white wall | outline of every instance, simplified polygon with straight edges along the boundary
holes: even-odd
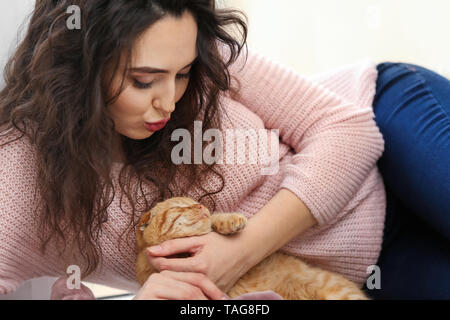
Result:
[[[20,0],[18,1],[0,1],[0,64],[1,68],[0,77],[0,87],[2,87],[4,83],[3,78],[3,69],[8,57],[14,50],[17,44],[18,35],[20,39],[19,27],[25,21],[27,17],[32,11],[35,1],[33,0]],[[26,22],[22,31],[26,31]]]
[[[299,72],[309,74],[325,71],[333,67],[348,63],[364,57],[372,57],[376,62],[389,61],[401,61],[419,64],[434,69],[450,78],[450,41],[448,41],[450,28],[450,1],[445,0],[281,0],[217,0],[221,6],[235,7],[244,11],[249,16],[249,45],[261,52],[291,66]],[[0,60],[1,72],[8,56],[15,47],[18,28],[32,8],[35,0],[21,0],[19,1],[0,1]],[[1,75],[0,87],[4,81]]]
[[[445,0],[278,0],[222,0],[226,6],[241,9],[249,16],[249,46],[277,60],[289,65],[301,73],[310,74],[324,71],[366,57],[372,57],[376,62],[389,61],[414,63],[433,69],[450,77],[450,43],[449,39],[450,23],[450,1]]]

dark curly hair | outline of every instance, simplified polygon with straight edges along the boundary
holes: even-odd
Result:
[[[6,85],[0,93],[0,126],[4,132],[14,127],[29,138],[37,152],[37,183],[44,206],[39,221],[41,248],[43,255],[50,240],[59,236],[70,253],[76,249],[86,263],[82,279],[92,273],[101,261],[101,249],[97,244],[102,224],[107,221],[107,210],[116,193],[110,175],[113,164],[112,158],[116,134],[114,123],[107,107],[117,99],[123,89],[123,84],[114,97],[108,99],[102,85],[108,66],[114,66],[113,76],[128,69],[134,41],[155,22],[168,15],[179,18],[187,10],[195,17],[198,27],[197,41],[198,59],[192,70],[189,85],[165,129],[157,132],[147,139],[138,141],[120,135],[125,161],[119,175],[120,187],[133,207],[129,222],[129,232],[134,232],[139,217],[157,202],[196,187],[202,192],[198,201],[208,200],[215,209],[214,195],[224,188],[224,179],[215,165],[174,165],[171,160],[171,151],[175,143],[171,141],[171,132],[180,127],[192,132],[194,120],[202,118],[203,130],[220,127],[221,117],[219,95],[221,91],[238,92],[231,85],[229,67],[237,58],[246,44],[248,17],[234,8],[217,9],[213,0],[37,0],[24,38],[5,67],[4,76]],[[81,10],[81,29],[70,30],[66,23],[69,16],[66,8],[76,4]],[[138,189],[142,191],[142,183],[148,183],[159,190],[159,194],[137,196],[137,190],[131,191],[132,175],[138,179]],[[221,180],[218,190],[206,190],[202,185],[209,173]],[[183,188],[173,190],[169,187],[177,173],[181,173],[189,183]],[[222,43],[232,51],[226,62],[217,47]],[[239,27],[241,39],[230,33],[229,26]],[[141,198],[146,201],[141,211],[136,210],[135,202]],[[127,63],[122,71],[119,63],[124,56]],[[69,232],[74,235],[72,244],[67,246]],[[58,256],[63,256],[62,247]]]

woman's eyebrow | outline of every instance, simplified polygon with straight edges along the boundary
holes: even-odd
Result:
[[[144,66],[146,67],[141,67],[129,68],[129,71],[134,72],[139,72],[152,74],[155,73],[169,73],[169,71],[152,67],[150,67]],[[182,70],[187,68],[191,66],[198,60],[198,55],[192,62],[181,69]]]

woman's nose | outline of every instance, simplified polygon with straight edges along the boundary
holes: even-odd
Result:
[[[158,110],[159,110],[167,117],[172,113],[174,112],[175,108],[175,104],[173,103],[169,103],[165,104],[159,100],[154,102],[153,107]]]
[[[154,108],[159,110],[165,113],[166,114],[170,114],[175,111],[176,97],[176,83],[171,81],[168,81],[163,84],[159,93],[159,96],[155,99],[153,104]]]

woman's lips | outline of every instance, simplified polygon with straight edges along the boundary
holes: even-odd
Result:
[[[151,123],[145,123],[145,126],[147,130],[151,132],[155,132],[160,130],[164,128],[169,120],[170,119],[168,119],[157,122]]]

